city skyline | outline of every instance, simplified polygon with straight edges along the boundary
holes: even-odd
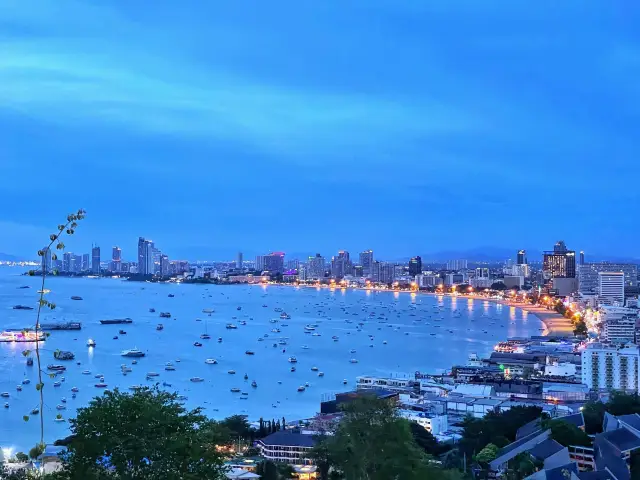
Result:
[[[502,248],[542,249],[560,238],[581,251],[606,254],[614,237],[618,256],[636,257],[638,191],[625,185],[640,172],[635,156],[637,118],[632,109],[639,96],[634,80],[639,66],[632,8],[622,16],[602,2],[585,4],[572,0],[548,8],[499,0],[478,7],[476,2],[346,2],[253,2],[249,5],[155,2],[153,12],[130,2],[103,1],[98,5],[71,0],[63,7],[37,2],[4,2],[0,12],[7,26],[1,66],[0,123],[3,135],[1,203],[20,207],[2,209],[0,252],[24,256],[36,251],[67,212],[82,207],[89,213],[76,236],[104,246],[143,234],[181,258],[233,258],[234,252],[270,249],[335,251],[363,244],[389,258],[486,245]],[[35,188],[35,173],[46,171],[47,181]],[[82,180],[70,182],[70,171]]]

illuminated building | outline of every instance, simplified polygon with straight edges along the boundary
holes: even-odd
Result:
[[[561,278],[576,278],[576,264],[575,251],[566,249],[567,248],[563,240],[556,243],[553,251],[545,251],[543,254],[543,272],[546,279]]]
[[[242,252],[238,252],[236,262],[236,269],[242,269],[243,267],[243,256]]]
[[[112,261],[110,266],[110,270],[113,272],[119,272],[122,270],[121,259],[121,250],[118,246],[114,246],[112,249]]]
[[[372,273],[372,267],[374,259],[373,250],[369,250],[359,253],[359,262],[363,269],[363,276],[370,276]]]
[[[83,254],[81,260],[80,266],[81,271],[85,272],[90,270],[90,254]]]
[[[618,390],[630,392],[637,392],[638,386],[638,376],[639,354],[638,345],[629,345],[622,347],[597,343],[591,343],[581,352],[582,372],[582,383],[586,384],[591,390]]]
[[[395,264],[391,263],[384,262],[374,261],[372,267],[372,279],[374,282],[388,284],[392,283],[395,279]]]
[[[320,279],[324,278],[325,274],[325,259],[318,252],[315,257],[309,257],[308,262],[307,279]]]
[[[422,263],[420,255],[415,257],[411,258],[409,262],[409,275],[414,277],[422,273]]]
[[[335,278],[339,279],[344,278],[345,275],[351,274],[351,265],[349,251],[339,251],[337,256],[332,257],[331,266],[331,275]]]
[[[519,265],[522,265],[527,264],[526,253],[526,251],[524,250],[519,250],[517,254],[517,262],[515,262]]]
[[[144,239],[143,237],[139,237],[138,244],[138,273],[142,275],[153,275],[156,269],[155,264],[156,249],[155,249],[153,241]]]
[[[624,287],[634,287],[638,285],[638,270],[637,265],[631,264],[599,262],[601,263],[589,263],[581,264],[578,269],[579,289],[579,293],[585,295],[592,295],[598,293],[598,281],[600,272],[622,272],[624,275]]]
[[[624,304],[624,293],[625,277],[623,272],[598,272],[598,298],[600,303],[606,305],[612,305],[615,303],[622,305]]]
[[[451,260],[447,261],[447,270],[459,271],[460,270],[467,269],[468,267],[468,261],[463,259],[461,260]]]

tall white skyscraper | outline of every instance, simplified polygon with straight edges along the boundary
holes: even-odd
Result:
[[[612,305],[615,303],[624,304],[624,294],[625,278],[623,272],[598,272],[598,296],[600,304],[608,305]]]

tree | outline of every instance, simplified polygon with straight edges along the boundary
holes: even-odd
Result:
[[[621,415],[637,413],[640,413],[640,397],[637,393],[629,394],[619,391],[613,391],[606,405],[606,410],[611,414],[616,416]]]
[[[588,331],[586,324],[583,320],[578,320],[575,325],[574,331],[574,335],[579,336],[585,336],[587,335]]]
[[[599,401],[589,401],[584,406],[582,412],[585,423],[585,431],[589,434],[601,433],[606,405]]]
[[[330,476],[329,475],[332,465],[332,460],[330,454],[328,437],[324,434],[316,436],[316,442],[310,454],[310,458],[312,458],[318,470],[319,480],[329,480]]]
[[[228,417],[220,422],[220,425],[228,430],[231,438],[235,438],[239,437],[245,440],[251,439],[253,435],[253,432],[245,415],[233,415]]]
[[[21,463],[25,463],[29,461],[29,456],[22,452],[17,452],[15,455],[16,460]]]
[[[30,459],[35,460],[44,452],[44,444],[41,443],[36,445],[30,449],[28,455]]]
[[[495,444],[489,443],[476,455],[475,460],[482,465],[486,467],[486,466],[498,456],[499,448]]]
[[[560,444],[567,447],[572,446],[583,446],[587,447],[592,445],[592,441],[588,435],[577,427],[561,419],[557,419],[553,420],[547,420],[543,421],[543,428],[551,428],[551,437]]]
[[[427,467],[424,456],[413,440],[408,422],[399,416],[395,407],[389,401],[370,395],[355,399],[344,406],[344,416],[332,437],[327,437],[329,457],[336,469],[349,479],[387,480],[391,478],[416,479],[430,478],[426,475]]]
[[[277,469],[278,473],[280,479],[286,480],[294,478],[294,474],[295,472],[292,466],[288,464],[282,463],[281,463],[277,465]]]
[[[495,282],[491,285],[490,289],[492,290],[503,291],[507,289],[506,285],[502,282]]]
[[[256,468],[256,474],[260,475],[262,480],[279,480],[278,471],[277,466],[271,461],[266,460],[259,463]]]
[[[223,460],[214,446],[225,441],[225,429],[202,414],[200,409],[188,411],[178,402],[177,394],[146,388],[132,394],[122,393],[117,389],[105,392],[103,396],[94,398],[86,408],[79,408],[77,418],[70,420],[73,435],[67,455],[63,459],[59,479],[77,479],[143,478],[150,480],[174,480],[219,479],[224,478]]]
[[[428,455],[437,456],[442,453],[443,449],[436,439],[427,429],[415,422],[410,422],[410,429],[414,440],[419,447]]]

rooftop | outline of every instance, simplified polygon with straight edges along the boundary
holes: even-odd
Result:
[[[316,442],[313,435],[304,434],[286,431],[277,431],[260,440],[264,445],[275,446],[289,446],[306,447],[310,448],[314,446]]]
[[[540,460],[544,460],[564,449],[565,447],[560,444],[556,441],[550,438],[544,441],[532,448],[529,452],[532,456]]]
[[[628,451],[640,448],[640,438],[635,435],[628,430],[623,428],[621,428],[601,434],[601,437],[605,439],[619,451]]]

